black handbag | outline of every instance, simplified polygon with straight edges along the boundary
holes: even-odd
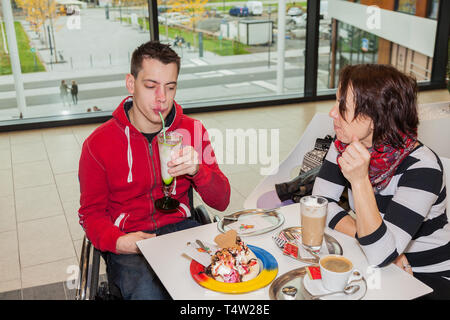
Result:
[[[278,184],[275,184],[275,189],[280,200],[282,201],[291,200],[298,203],[301,197],[311,194],[315,180],[319,172],[324,159],[333,140],[332,136],[328,135],[324,139],[320,138],[316,139],[315,145],[314,149],[306,153],[303,160],[299,175],[290,181]]]

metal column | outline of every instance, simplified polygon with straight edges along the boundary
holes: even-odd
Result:
[[[24,89],[20,62],[16,36],[14,25],[14,19],[10,0],[2,0],[3,16],[5,22],[5,26],[10,58],[12,70],[14,78],[14,82],[16,94],[16,98],[18,109],[20,114],[20,118],[22,118],[26,112],[26,105]]]
[[[313,97],[317,95],[317,85],[318,63],[319,32],[320,16],[320,1],[315,1],[309,0],[307,3],[307,16],[306,39],[305,62],[305,72],[304,93],[305,97]]]
[[[278,19],[277,34],[278,32],[277,39],[277,94],[282,94],[284,91],[284,76],[285,54],[285,46],[286,24],[286,5],[285,0],[278,0]]]

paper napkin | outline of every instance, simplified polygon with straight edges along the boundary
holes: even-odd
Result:
[[[286,243],[283,249],[287,254],[292,255],[297,258],[309,259],[310,258],[315,258],[315,256],[310,253],[303,247],[302,243],[301,234],[297,233],[291,233],[295,237],[295,241],[290,241],[281,231],[277,237],[283,239]],[[329,253],[324,237],[320,251],[316,253],[320,256],[328,255]]]
[[[232,229],[236,231],[238,234],[243,235],[265,229],[273,226],[274,225],[267,220],[269,219],[267,219],[262,216],[252,216],[248,218],[244,218],[230,224],[226,225],[226,228]]]
[[[188,242],[183,251],[183,252],[194,260],[206,267],[210,265],[211,263],[211,257],[218,249],[218,247],[213,244],[203,241],[202,241],[206,248],[210,250],[206,251],[203,249],[193,240],[193,241]]]

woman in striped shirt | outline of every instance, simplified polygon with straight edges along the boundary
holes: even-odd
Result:
[[[450,229],[446,213],[446,191],[442,163],[436,154],[417,140],[418,117],[417,112],[417,84],[415,80],[403,74],[393,67],[385,65],[355,65],[346,67],[341,71],[336,103],[330,112],[334,125],[336,137],[325,159],[314,186],[313,194],[324,196],[329,200],[327,225],[331,228],[356,238],[371,265],[382,267],[394,263],[434,289],[427,298],[450,299]],[[348,187],[349,203],[356,216],[352,217],[338,205],[342,192]]]

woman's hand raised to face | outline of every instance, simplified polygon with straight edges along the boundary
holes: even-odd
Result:
[[[368,171],[370,160],[370,154],[366,147],[362,144],[356,136],[352,136],[352,142],[347,147],[338,161],[342,172],[344,176],[352,185],[368,179]]]

